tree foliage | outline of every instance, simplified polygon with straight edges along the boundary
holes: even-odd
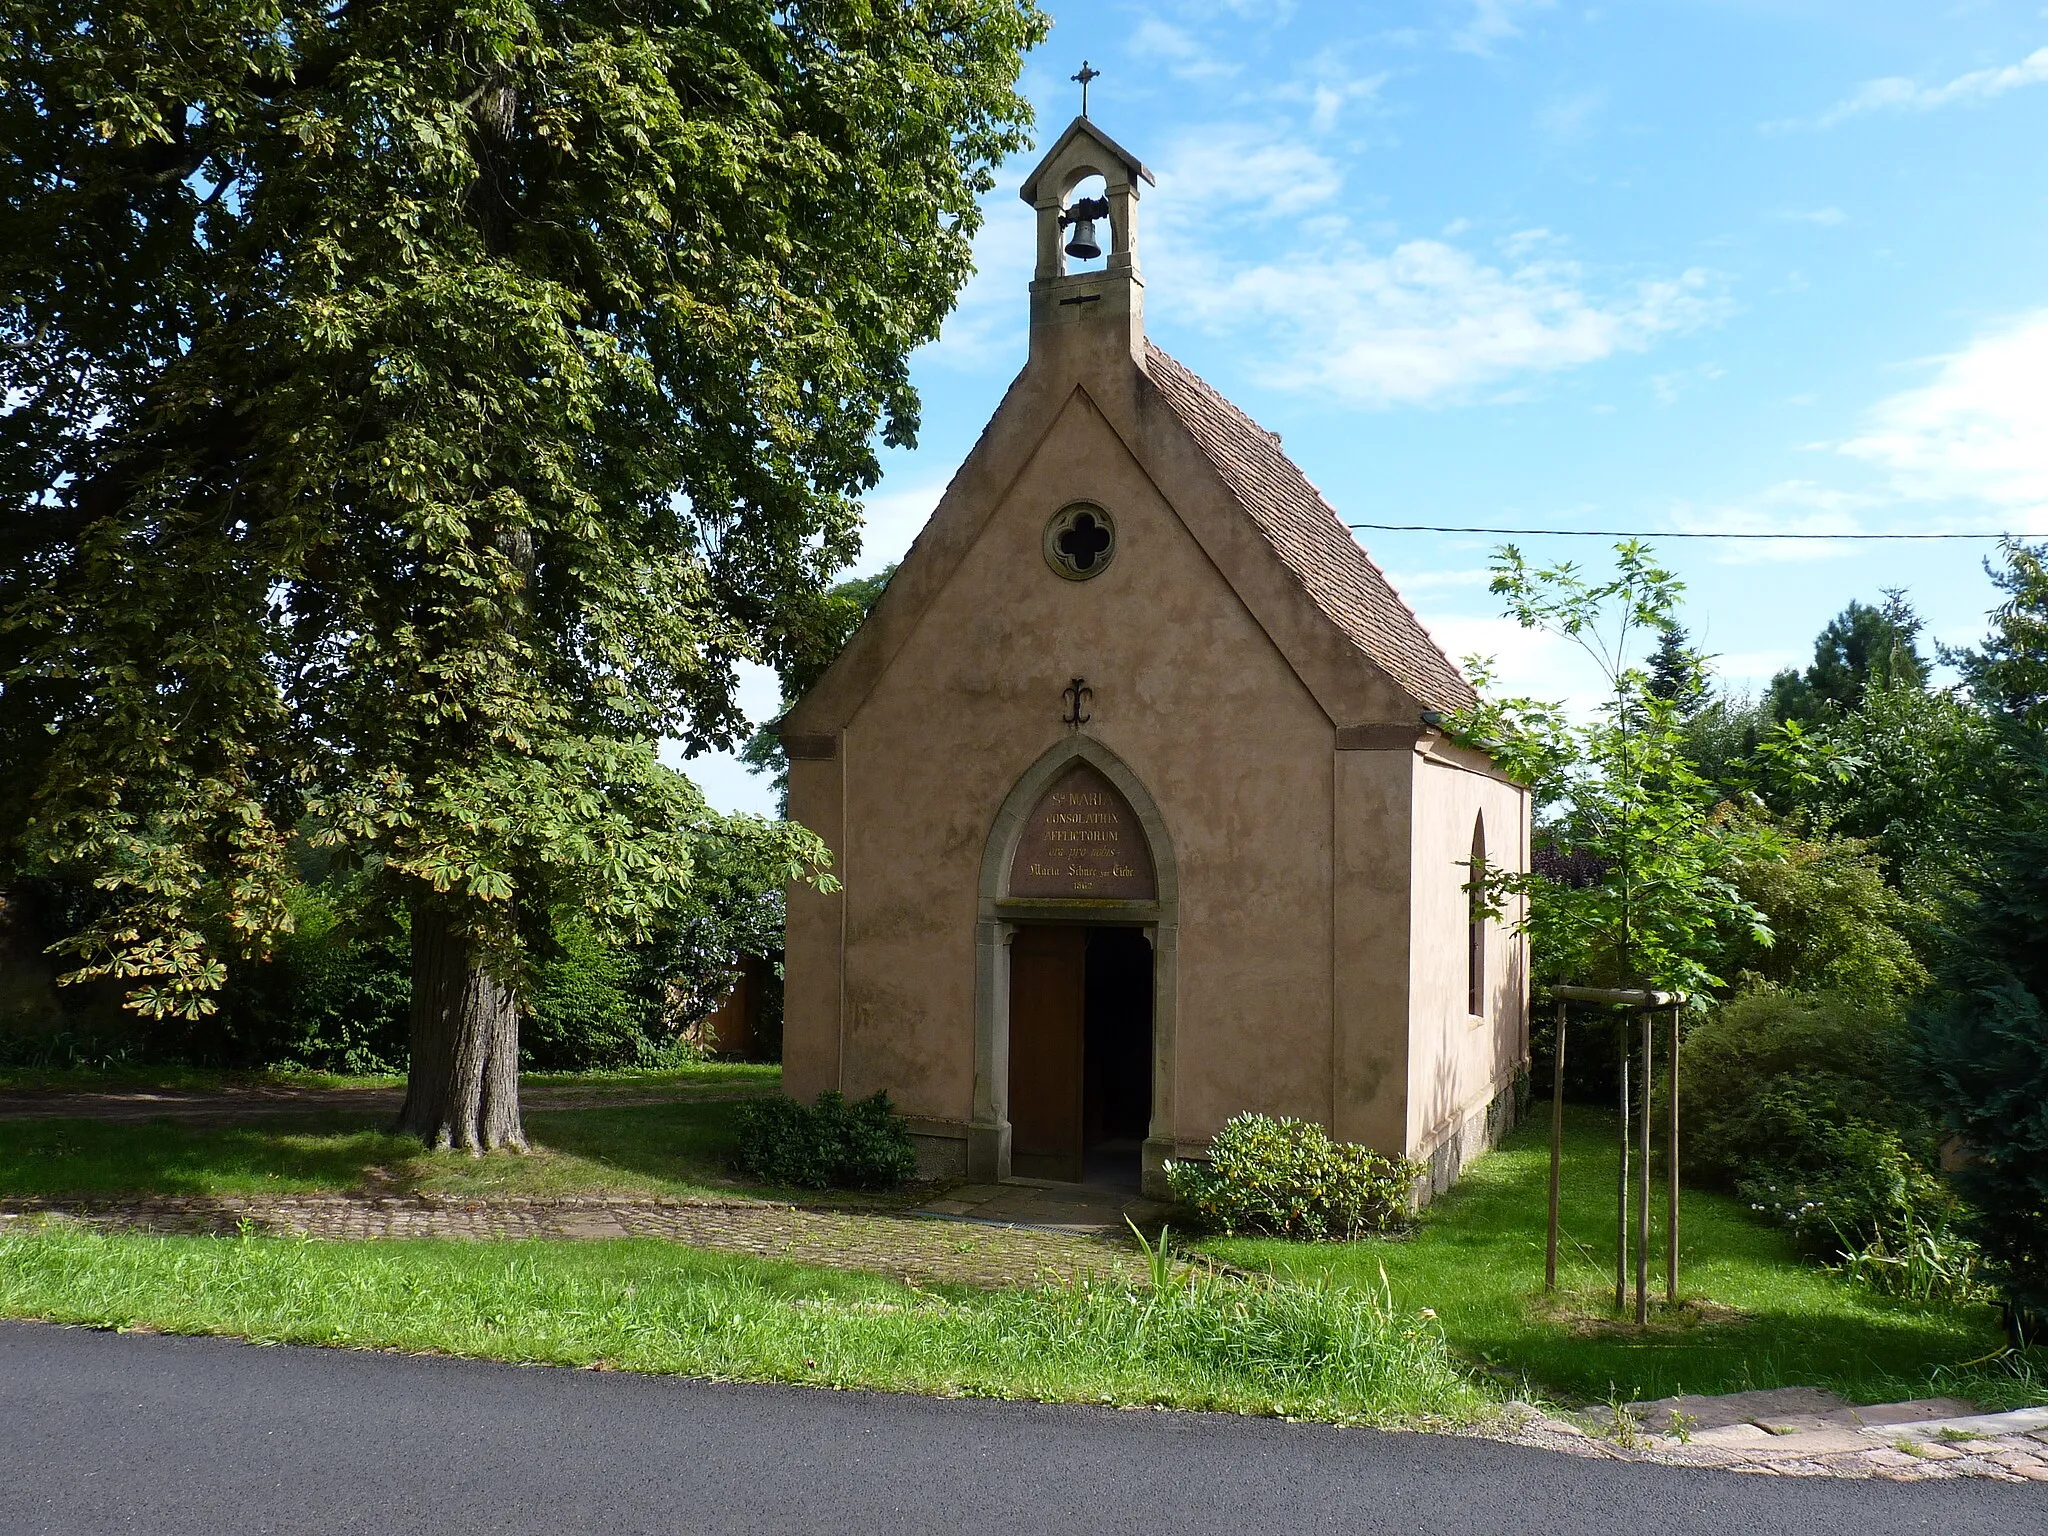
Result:
[[[643,932],[686,892],[702,798],[655,757],[658,739],[729,747],[744,723],[731,698],[736,663],[797,655],[830,576],[857,552],[858,496],[878,478],[874,442],[908,443],[919,420],[906,358],[936,331],[964,279],[990,167],[1023,143],[1020,55],[1045,28],[1027,0],[818,0],[319,3],[24,0],[7,11],[0,102],[5,440],[0,469],[11,529],[1,577],[11,840],[94,876],[110,901],[73,943],[80,977],[119,976],[145,1014],[204,1012],[225,971],[210,933],[257,951],[289,923],[289,840],[302,825],[404,894],[473,972],[519,987],[526,935],[570,907],[619,932]],[[816,839],[788,827],[771,834],[790,877],[822,859]]]
[[[1672,628],[1683,585],[1638,542],[1619,544],[1614,575],[1596,581],[1572,563],[1532,570],[1512,545],[1495,556],[1493,588],[1522,626],[1570,639],[1599,665],[1611,689],[1591,721],[1575,725],[1560,706],[1527,699],[1486,700],[1454,726],[1532,788],[1543,840],[1554,855],[1585,871],[1585,878],[1564,882],[1540,872],[1477,871],[1474,878],[1497,906],[1513,895],[1525,897],[1538,979],[1704,992],[1717,984],[1725,933],[1741,929],[1758,945],[1770,942],[1763,914],[1731,878],[1738,856],[1760,857],[1777,836],[1767,823],[1713,816],[1715,795],[1686,754],[1686,712],[1701,691],[1699,658],[1681,645],[1666,650],[1668,693],[1657,691],[1655,676],[1630,659],[1637,641]]]
[[[803,636],[780,669],[780,716],[808,693],[850,641],[879,600],[898,566],[893,562],[872,576],[851,579],[835,585],[811,614]],[[778,804],[786,813],[789,765],[787,751],[772,729],[765,725],[757,729],[739,754],[751,773],[769,775],[776,792]]]
[[[2010,725],[2004,735],[2004,789],[1973,827],[1973,857],[1950,901],[1935,967],[1936,983],[1915,1018],[1926,1095],[1961,1139],[1968,1159],[1955,1177],[1964,1193],[1983,1214],[1978,1235],[2011,1300],[2036,1313],[2035,1337],[2048,1332],[2048,734]]]
[[[1809,724],[1858,709],[1869,688],[1922,688],[1928,679],[1928,664],[1918,650],[1918,635],[1923,625],[1900,589],[1887,590],[1882,606],[1873,607],[1854,601],[1825,627],[1816,641],[1814,659],[1803,674],[1788,670],[1774,676],[1768,693],[1772,717]]]
[[[1925,986],[1928,972],[1914,950],[1911,934],[1925,922],[1926,913],[1887,882],[1884,864],[1873,843],[1834,835],[1804,836],[1780,826],[1770,838],[1743,839],[1728,868],[1728,878],[1750,907],[1761,913],[1772,942],[1762,944],[1748,925],[1739,923],[1725,935],[1724,965],[1733,986],[1750,989],[1760,984],[1793,993],[1827,994],[1870,1014],[1895,1012]],[[1716,814],[1724,818],[1759,815],[1727,805]]]
[[[1993,613],[1993,632],[1981,646],[1943,651],[1943,659],[1956,666],[1970,694],[1981,705],[2038,730],[2048,730],[2048,543],[2032,545],[2009,539],[2001,544],[2002,567],[1986,560],[1986,571],[2006,598]]]

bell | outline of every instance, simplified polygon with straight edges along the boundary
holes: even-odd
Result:
[[[1095,221],[1109,217],[1109,205],[1105,198],[1083,198],[1076,200],[1060,217],[1061,226],[1071,227],[1072,233],[1064,249],[1068,255],[1081,260],[1091,260],[1103,254],[1095,234]]]

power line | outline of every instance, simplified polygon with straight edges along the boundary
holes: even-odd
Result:
[[[1550,529],[1347,523],[1348,528],[1358,530],[1420,532],[1536,537],[1584,537],[1630,539],[1737,539],[1760,540],[1862,541],[2019,540],[2048,538],[2048,534],[2028,534],[2005,532],[1868,532],[1834,533],[1791,532],[1629,531],[1586,529]]]

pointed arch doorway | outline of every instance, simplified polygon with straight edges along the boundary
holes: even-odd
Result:
[[[1171,842],[1155,803],[1126,765],[1094,738],[1077,734],[1053,748],[1019,778],[995,819],[984,850],[977,929],[975,1086],[968,1147],[969,1177],[989,1182],[1013,1177],[1135,1185],[1149,1194],[1164,1193],[1163,1161],[1173,1156],[1178,884]]]

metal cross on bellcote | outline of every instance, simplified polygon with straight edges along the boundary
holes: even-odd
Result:
[[[1081,70],[1069,78],[1081,84],[1082,96],[1081,117],[1088,117],[1088,87],[1092,80],[1100,77],[1101,72],[1092,69],[1085,58]]]

